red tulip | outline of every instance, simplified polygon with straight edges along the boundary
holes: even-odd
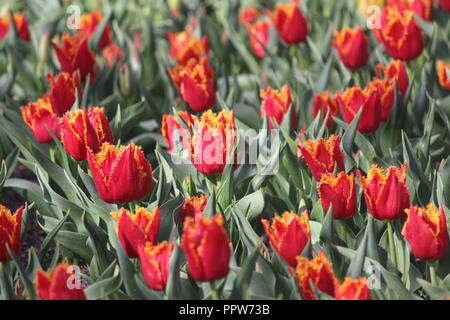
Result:
[[[361,108],[363,109],[360,121],[358,127],[358,131],[365,134],[374,132],[378,129],[382,117],[381,112],[381,97],[377,86],[368,86],[363,90],[357,85],[346,90],[343,95],[339,94],[337,96],[337,100],[340,106],[345,122],[350,124],[360,109]]]
[[[379,77],[381,78],[383,72],[385,78],[392,78],[397,80],[398,89],[404,96],[407,91],[409,86],[409,82],[408,75],[406,71],[406,68],[403,62],[399,60],[393,60],[388,66],[384,66],[380,64],[377,65],[377,72]]]
[[[323,207],[326,213],[331,205],[334,219],[345,219],[354,216],[356,212],[356,194],[354,173],[347,175],[345,172],[341,171],[336,178],[332,173],[323,173],[319,183],[318,190],[319,196]]]
[[[15,255],[20,255],[21,235],[22,217],[24,208],[23,206],[16,210],[14,217],[10,210],[4,206],[0,205],[0,263],[11,260],[11,258],[7,250],[7,244]]]
[[[261,106],[261,113],[263,117],[267,115],[269,122],[269,128],[273,129],[275,125],[271,122],[275,122],[280,125],[283,121],[285,116],[291,107],[291,120],[292,124],[291,126],[292,130],[296,130],[296,113],[293,105],[290,91],[290,87],[288,85],[284,85],[280,91],[272,89],[269,85],[267,90],[261,89],[260,92],[260,96],[263,100]]]
[[[190,217],[187,218],[184,224],[183,235],[180,246],[183,250],[186,258],[189,273],[194,280],[201,281],[213,281],[225,277],[229,271],[229,263],[231,255],[230,241],[224,226],[224,219],[219,213],[213,217],[209,219],[204,216],[196,220]]]
[[[239,23],[243,24],[250,23],[256,20],[260,15],[259,11],[255,8],[256,7],[251,6],[244,9],[241,9],[239,12]]]
[[[431,203],[424,209],[417,206],[412,206],[405,210],[407,216],[407,220],[404,225],[402,233],[411,246],[411,250],[414,256],[422,260],[438,260],[444,257],[446,253],[448,245],[448,231],[446,222],[446,218],[442,204],[440,206],[438,211],[434,205]]]
[[[79,36],[86,37],[89,39],[91,38],[102,21],[103,17],[100,11],[96,10],[91,13],[86,13],[81,16],[81,27],[79,31]],[[107,24],[100,38],[98,45],[99,49],[103,49],[111,44],[111,33],[110,26]]]
[[[208,175],[222,173],[228,161],[237,161],[229,158],[236,142],[235,123],[233,109],[229,113],[225,110],[218,113],[213,113],[210,109],[202,114],[194,132],[191,143],[191,163],[202,173]]]
[[[333,122],[333,116],[337,116],[339,113],[338,105],[335,97],[331,97],[330,93],[327,90],[319,94],[315,93],[314,92],[314,96],[312,112],[314,119],[321,110],[323,120],[328,112],[327,128],[331,129]]]
[[[450,90],[450,64],[443,63],[445,62],[441,60],[437,60],[437,72],[439,80],[440,85],[444,88]]]
[[[189,28],[179,33],[175,34],[171,32],[168,33],[168,37],[170,44],[170,55],[173,59],[177,60],[178,64],[183,65],[187,64],[189,60],[193,59],[197,62],[207,55],[209,51],[209,46],[208,37],[204,36],[201,41],[196,37],[192,36],[190,28]]]
[[[439,0],[439,3],[440,7],[450,13],[450,0]]]
[[[9,31],[9,29],[10,21],[9,16],[0,16],[0,39],[2,39],[2,40],[6,38]]]
[[[112,134],[107,116],[105,114],[105,107],[91,107],[88,112],[89,120],[93,127],[97,135],[100,145],[101,145],[105,142],[114,143],[114,140]]]
[[[395,84],[393,78],[387,78],[383,80],[377,79],[379,78],[375,78],[366,86],[369,88],[373,87],[378,89],[380,98],[381,106],[381,121],[385,123],[388,119],[393,106],[395,101]]]
[[[122,60],[123,58],[123,54],[120,48],[115,44],[111,44],[109,45],[103,49],[102,53],[102,57],[106,60],[108,65],[111,68],[113,66],[114,62],[118,62]]]
[[[246,26],[247,32],[249,36],[251,46],[255,56],[261,59],[265,57],[266,52],[265,48],[266,48],[269,41],[269,31],[270,25],[266,20],[261,20],[251,24],[249,22]]]
[[[371,297],[366,278],[353,279],[349,277],[346,277],[343,283],[339,285],[338,280],[335,286],[335,294],[334,298],[337,300],[371,300]]]
[[[331,264],[322,249],[315,258],[311,260],[303,257],[297,257],[297,265],[295,270],[295,274],[298,280],[300,291],[304,300],[313,300],[316,298],[312,288],[310,282],[314,284],[316,288],[332,297],[334,296],[336,280],[335,275]]]
[[[279,217],[275,217],[272,221],[272,225],[268,220],[262,219],[261,222],[270,241],[273,246],[283,258],[292,268],[297,264],[296,257],[301,255],[310,237],[310,231],[308,215],[308,211],[306,210],[299,216],[293,212],[285,212]]]
[[[139,256],[139,247],[144,245],[148,242],[155,244],[157,243],[160,225],[160,210],[157,206],[152,213],[142,207],[137,210],[135,214],[130,213],[127,209],[121,208],[119,212],[112,212],[111,215],[117,222],[117,234],[127,256],[131,258],[135,258]]]
[[[391,220],[403,218],[405,216],[404,209],[409,208],[410,200],[409,193],[406,184],[406,175],[407,163],[405,163],[399,168],[393,166],[388,169],[381,169],[375,164],[372,165],[366,177],[362,176],[361,172],[357,169],[357,174],[364,192],[365,201],[369,212],[377,219],[382,220]]]
[[[48,96],[49,95],[45,95],[39,99],[35,102],[31,102],[27,105],[20,108],[24,122],[28,125],[33,134],[38,141],[43,144],[48,143],[53,141],[53,138],[49,132],[48,129],[53,132],[56,137],[60,138],[61,122],[56,113],[54,112]]]
[[[70,266],[66,263],[60,263],[55,267],[50,276],[46,272],[41,269],[36,272],[36,286],[40,300],[87,300],[86,296],[82,288],[80,283],[72,283],[71,278],[75,276],[70,271]]]
[[[61,116],[67,111],[71,109],[76,99],[77,95],[77,91],[80,96],[82,95],[82,91],[80,85],[77,71],[72,74],[66,72],[62,72],[55,78],[51,73],[47,74],[47,78],[50,86],[49,98],[54,111],[60,116]]]
[[[98,153],[94,154],[92,150],[87,149],[87,159],[94,181],[98,194],[105,202],[112,203],[125,203],[141,199],[151,191],[152,187],[152,170],[149,162],[145,157],[140,147],[133,144],[117,148],[105,141]]]
[[[139,246],[139,257],[143,276],[149,287],[154,290],[159,291],[165,290],[169,276],[170,257],[173,251],[174,243],[169,244],[166,240],[156,245],[152,244],[151,242],[147,242],[144,246]]]
[[[320,139],[316,141],[312,141],[308,140],[298,146],[299,155],[302,155],[309,167],[316,181],[320,181],[322,174],[328,172],[333,173],[337,164],[338,171],[344,171],[345,169],[343,160],[344,156],[340,149],[340,137],[338,136],[331,135],[328,140]]]
[[[333,45],[337,50],[341,59],[345,66],[349,68],[353,72],[357,69],[366,65],[369,58],[368,43],[368,38],[359,26],[352,29],[345,27],[340,31],[335,30],[334,32],[335,38],[333,42]]]
[[[431,21],[432,19],[431,15],[432,15],[433,0],[387,0],[387,6],[394,7],[398,9],[401,14],[403,14],[408,11],[412,11],[420,17],[425,20]]]
[[[278,4],[275,8],[275,12],[273,13],[267,10],[266,9],[266,13],[270,18],[276,29],[281,38],[288,44],[293,44],[305,41],[307,37],[308,33],[308,27],[306,19],[295,3],[284,3],[282,4]]]
[[[161,132],[163,137],[166,141],[169,147],[167,151],[169,153],[174,153],[176,150],[176,142],[174,134],[177,131],[182,140],[183,148],[188,149],[191,143],[189,130],[183,128],[176,117],[168,114],[164,114],[162,121]],[[192,130],[193,124],[197,118],[186,111],[178,111],[178,115],[182,118],[190,130]]]
[[[26,13],[22,12],[23,13],[12,13],[14,24],[17,34],[23,41],[28,42],[30,41],[29,30],[27,18]],[[9,31],[10,24],[10,20],[9,16],[0,17],[0,39],[5,39]]]
[[[203,194],[202,194],[198,196],[194,196],[188,199],[184,199],[184,201],[183,205],[181,209],[181,219],[182,225],[183,225],[186,218],[189,217],[193,218],[197,220],[198,218],[199,220],[202,215],[203,211],[206,206],[207,202],[207,196]]]

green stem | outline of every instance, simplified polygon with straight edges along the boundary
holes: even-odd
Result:
[[[214,281],[212,281],[210,282],[211,290],[211,299],[214,300],[220,300],[220,298],[216,287]]]
[[[49,151],[51,161],[55,163],[55,146],[51,145],[53,146],[50,146]]]
[[[437,261],[433,261],[429,262],[429,267],[431,282],[433,285],[437,285],[436,267]]]
[[[393,234],[393,230],[392,221],[388,221],[387,224],[388,237],[390,254],[391,259],[395,268],[397,268],[397,260],[395,246]]]

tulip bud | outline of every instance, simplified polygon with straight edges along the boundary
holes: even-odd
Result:
[[[82,91],[80,85],[77,72],[70,74],[65,72],[61,72],[56,78],[51,73],[47,74],[47,78],[49,83],[50,89],[49,97],[53,110],[60,116],[64,115],[64,113],[71,109],[73,105],[76,100],[77,94],[76,96],[77,91],[80,96],[82,95]]]
[[[293,212],[285,212],[279,217],[273,218],[271,226],[268,220],[262,219],[261,222],[270,241],[273,246],[283,258],[292,268],[297,264],[296,257],[301,255],[306,245],[310,239],[310,231],[308,215],[308,211],[306,210],[299,216]]]
[[[15,255],[20,255],[21,235],[22,218],[24,207],[22,206],[15,211],[14,217],[10,210],[4,206],[0,205],[0,263],[12,260],[7,250],[7,244]]]
[[[181,222],[184,226],[184,222],[187,217],[189,217],[196,219],[195,220],[199,219],[202,215],[203,211],[207,204],[207,196],[203,194],[202,194],[198,196],[194,196],[188,199],[184,199],[184,201],[183,205],[181,209]]]
[[[119,85],[121,93],[125,96],[131,95],[129,94],[133,92],[132,91],[130,77],[130,72],[127,64],[123,63],[120,67],[119,80]]]
[[[402,233],[411,246],[411,250],[414,256],[422,260],[432,261],[442,259],[446,253],[448,245],[448,231],[446,222],[446,218],[442,203],[440,206],[438,211],[434,205],[431,203],[424,209],[417,206],[412,206],[405,210],[407,218],[403,228]]]
[[[38,56],[39,58],[39,65],[41,65],[47,62],[48,58],[49,42],[49,34],[50,33],[46,32],[41,36],[41,38],[39,42]]]
[[[140,147],[133,144],[117,148],[105,141],[98,153],[94,154],[92,150],[88,149],[87,154],[87,159],[94,181],[98,194],[105,202],[112,203],[126,203],[141,199],[151,191],[152,187],[152,171],[150,163],[145,157]]]
[[[127,256],[131,258],[135,258],[139,256],[139,247],[145,244],[146,242],[157,243],[160,225],[160,210],[157,206],[152,213],[144,208],[140,207],[135,214],[131,214],[127,209],[121,208],[119,212],[112,212],[111,215],[117,222],[117,234]]]
[[[312,112],[314,119],[321,110],[323,120],[328,112],[327,128],[331,129],[333,122],[333,116],[337,116],[339,113],[338,105],[336,99],[330,95],[329,91],[325,91],[320,94],[314,93],[314,96]]]
[[[155,245],[148,241],[145,245],[139,247],[139,257],[141,265],[141,270],[144,278],[149,287],[154,290],[159,291],[165,290],[169,276],[170,257],[173,251],[174,243],[169,244],[166,240],[156,245]]]
[[[375,164],[372,165],[366,177],[362,176],[361,172],[357,169],[357,174],[364,192],[365,201],[369,212],[377,219],[382,220],[393,220],[403,218],[405,215],[404,211],[410,204],[410,198],[408,190],[406,186],[406,175],[407,163],[405,163],[399,168],[393,166],[387,169],[381,169]]]
[[[266,9],[266,13],[270,18],[276,29],[281,38],[288,44],[294,44],[305,41],[307,37],[308,33],[308,27],[306,19],[295,3],[284,3],[282,4],[278,4],[275,8],[275,12],[273,13],[267,10]]]
[[[286,114],[288,114],[289,108],[291,108],[291,120],[292,124],[291,126],[292,130],[296,130],[296,113],[293,105],[290,91],[290,87],[288,85],[284,85],[280,91],[272,89],[270,86],[266,90],[262,89],[260,91],[260,96],[263,101],[261,105],[261,113],[263,118],[267,115],[269,122],[269,128],[273,130],[274,126],[273,121],[280,125],[283,121]]]
[[[343,283],[339,285],[338,281],[336,279],[335,292],[335,296],[334,296],[336,300],[371,300],[370,292],[368,286],[366,278],[353,279],[349,277],[346,277]]]
[[[71,277],[73,277],[70,271],[71,266],[65,263],[59,263],[53,270],[50,276],[41,269],[36,271],[36,286],[38,295],[41,300],[85,300],[87,299],[83,289],[81,287],[81,283],[74,283],[72,288],[68,284],[72,284]]]
[[[439,80],[440,85],[444,88],[450,90],[450,64],[443,63],[445,62],[441,60],[437,60],[437,72]]]
[[[184,225],[182,238],[180,247],[183,249],[186,259],[189,273],[194,280],[201,281],[212,281],[223,278],[229,273],[229,263],[231,255],[230,242],[228,235],[224,227],[224,219],[219,213],[213,217],[209,219],[204,216],[197,220],[190,217],[186,218]]]
[[[115,44],[110,44],[104,48],[102,52],[102,56],[107,62],[108,67],[112,69],[114,62],[118,62],[122,60],[123,58],[123,54],[120,48]]]
[[[25,12],[19,13],[14,13],[12,14],[14,22],[15,28],[19,37],[24,41],[26,42],[30,42],[29,28],[26,14]]]

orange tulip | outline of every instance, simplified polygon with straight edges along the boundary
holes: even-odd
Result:
[[[444,88],[450,90],[450,64],[447,64],[443,61],[439,60],[438,62],[437,60],[437,72],[439,80],[440,85]]]
[[[347,276],[342,284],[336,283],[335,288],[335,296],[334,296],[336,300],[371,300],[371,297],[366,278],[353,279]]]
[[[181,221],[182,225],[183,225],[186,218],[189,217],[196,219],[200,219],[202,215],[203,211],[206,206],[207,202],[207,196],[203,194],[202,194],[198,196],[194,196],[188,199],[184,199],[184,201],[183,205],[181,209]]]
[[[440,7],[450,13],[450,0],[439,0],[439,3]]]
[[[4,206],[0,205],[0,263],[11,260],[11,258],[7,250],[7,244],[15,255],[20,255],[21,234],[22,218],[24,207],[24,205],[15,211],[14,217],[10,210]]]
[[[331,97],[331,95],[327,90],[319,94],[315,93],[314,92],[314,96],[312,112],[314,119],[321,110],[323,119],[328,113],[327,128],[331,129],[333,122],[333,116],[337,116],[339,113],[338,105],[335,97]]]
[[[70,277],[74,276],[70,272],[70,266],[66,263],[60,263],[55,267],[50,276],[46,272],[41,269],[36,272],[36,286],[40,300],[85,300],[87,299],[83,289],[80,283],[72,283]],[[74,285],[72,289],[69,284]]]
[[[263,117],[267,115],[269,122],[269,128],[273,129],[274,127],[273,121],[280,125],[283,121],[285,116],[288,112],[290,107],[292,109],[291,112],[292,130],[296,130],[296,113],[292,103],[292,99],[290,91],[290,87],[288,85],[284,85],[280,91],[272,89],[269,85],[267,88],[267,90],[261,89],[260,94],[261,99],[263,99],[261,106],[261,114]]]
[[[285,43],[289,44],[293,44],[305,41],[307,37],[308,33],[308,24],[306,19],[295,3],[284,3],[276,5],[274,13],[266,10],[266,14],[270,17],[278,33]]]
[[[352,29],[345,27],[340,31],[335,30],[334,32],[335,38],[333,42],[333,46],[337,49],[341,60],[344,64],[346,66],[353,72],[357,69],[366,65],[369,58],[368,43],[368,38],[359,26]]]
[[[173,251],[174,243],[169,244],[166,240],[156,245],[155,245],[148,241],[144,246],[139,246],[139,255],[141,266],[141,270],[145,280],[150,288],[157,291],[165,290],[169,276],[169,271],[170,257]]]
[[[123,58],[123,54],[120,48],[115,44],[111,44],[109,45],[103,49],[102,53],[102,57],[106,60],[108,65],[111,68],[113,66],[114,62],[118,62],[122,60]]]
[[[77,97],[76,94],[78,90],[79,96],[82,96],[82,92],[78,77],[77,71],[71,74],[66,72],[62,72],[55,78],[51,73],[47,74],[47,78],[49,83],[50,88],[49,97],[53,110],[60,116],[64,115],[65,112],[71,109]]]

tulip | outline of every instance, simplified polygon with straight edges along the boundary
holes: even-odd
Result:
[[[255,20],[259,18],[260,14],[258,10],[255,7],[251,6],[244,9],[241,9],[239,12],[239,23],[244,24],[250,23],[255,21]]]
[[[60,263],[55,267],[50,276],[46,272],[41,269],[37,270],[36,277],[36,286],[38,295],[41,300],[85,300],[87,299],[83,289],[81,287],[81,283],[77,282],[73,283],[72,278],[71,266],[66,263]],[[80,281],[76,277],[74,281]]]
[[[127,209],[121,208],[119,212],[112,212],[111,215],[117,222],[117,233],[120,241],[125,252],[129,258],[135,258],[139,256],[139,247],[145,245],[146,241],[153,244],[157,243],[160,225],[160,210],[158,206],[151,212],[142,207],[137,210],[135,214],[131,214]]]
[[[169,244],[166,240],[159,244],[155,245],[148,241],[144,246],[139,246],[139,257],[141,265],[141,270],[145,280],[150,288],[157,291],[165,290],[168,281],[169,273],[170,257],[173,251],[174,243]]]
[[[220,214],[216,214],[215,216],[209,219],[204,216],[197,220],[187,217],[184,223],[183,234],[180,247],[183,249],[186,259],[189,273],[194,280],[201,281],[213,281],[225,277],[229,271],[229,263],[231,255],[230,245],[230,241],[224,226],[224,219]]]
[[[263,118],[267,115],[269,122],[269,128],[273,129],[275,125],[271,122],[275,122],[280,125],[283,121],[285,116],[291,107],[291,122],[292,122],[291,126],[292,130],[296,130],[296,115],[291,96],[290,89],[289,85],[284,85],[280,91],[272,89],[270,86],[266,90],[262,89],[260,91],[260,96],[263,100],[261,106],[261,113]]]
[[[298,280],[300,291],[304,300],[313,300],[316,298],[312,288],[310,282],[314,284],[316,288],[332,297],[334,296],[336,280],[334,272],[331,264],[327,258],[323,250],[321,250],[315,258],[311,260],[303,257],[297,257],[297,265],[295,270],[295,274]]]
[[[366,65],[369,58],[368,43],[368,38],[359,26],[352,29],[345,27],[340,31],[335,30],[334,32],[335,38],[333,42],[333,46],[337,49],[341,60],[344,64],[347,67],[353,72],[357,69]]]
[[[318,187],[318,191],[321,202],[326,213],[331,205],[334,219],[344,219],[352,217],[356,212],[356,194],[354,174],[347,175],[345,172],[341,171],[336,177],[331,173],[322,174]]]
[[[92,150],[87,149],[87,158],[88,162],[98,194],[105,202],[112,203],[125,203],[141,199],[151,191],[152,187],[152,171],[150,163],[145,157],[140,147],[132,143],[130,145],[117,148],[109,143],[105,142],[98,153],[94,154]]]
[[[450,0],[439,0],[439,6],[443,9],[450,13]]]
[[[414,256],[422,260],[431,261],[442,259],[446,253],[448,245],[448,231],[446,222],[446,218],[442,204],[440,206],[438,211],[434,205],[435,204],[429,203],[425,209],[417,206],[410,206],[409,209],[404,209],[407,215],[407,219],[403,228],[402,233],[411,246],[411,250]]]
[[[440,85],[444,88],[450,90],[450,64],[445,64],[442,60],[438,60],[437,63],[437,72],[439,80]]]
[[[327,128],[331,129],[333,122],[333,116],[337,116],[339,113],[338,105],[335,97],[331,97],[330,93],[327,90],[319,94],[315,93],[314,92],[314,96],[312,112],[314,119],[321,110],[323,120],[328,112]]]
[[[378,89],[380,98],[381,108],[381,121],[385,123],[388,119],[393,106],[395,101],[394,78],[387,78],[383,80],[377,79],[379,78],[374,78],[372,82],[369,83],[367,87],[374,87]]]
[[[377,72],[379,77],[381,78],[383,72],[384,76],[385,74],[385,78],[392,78],[397,80],[398,89],[404,96],[407,91],[409,86],[409,82],[408,75],[406,71],[406,68],[403,62],[399,60],[393,60],[388,66],[384,66],[380,64],[377,65]]]
[[[200,219],[202,215],[203,211],[207,204],[207,196],[203,194],[202,194],[198,196],[194,196],[188,199],[184,199],[184,201],[183,205],[181,209],[181,219],[182,225],[183,225],[186,218],[189,217],[196,219]]]
[[[424,44],[423,32],[417,24],[414,18],[412,11],[407,11],[402,14],[395,8],[387,7],[382,11],[381,18],[381,29],[376,32],[383,43],[386,51],[391,57],[405,61],[413,60],[419,56],[423,50]]]
[[[115,62],[121,61],[123,58],[123,54],[120,48],[115,44],[111,44],[109,45],[103,49],[102,53],[102,57],[106,60],[109,67],[111,68]]]
[[[0,16],[0,39],[2,39],[2,40],[6,38],[9,31],[9,29],[10,21],[9,16]]]
[[[340,149],[340,137],[338,136],[331,135],[328,140],[320,139],[316,141],[312,141],[308,140],[298,146],[299,155],[302,155],[309,167],[316,181],[320,181],[322,174],[326,172],[334,172],[336,164],[338,171],[344,171],[345,169],[343,160],[344,156]]]
[[[7,244],[12,252],[16,255],[20,254],[21,235],[22,217],[24,208],[23,206],[16,210],[14,217],[10,210],[4,206],[0,205],[0,263],[11,260],[11,258],[7,250]]]
[[[175,34],[171,32],[168,33],[168,37],[170,45],[170,55],[173,59],[177,60],[178,64],[183,65],[187,64],[189,60],[193,59],[197,62],[201,60],[201,58],[208,54],[209,50],[209,46],[208,37],[204,36],[201,41],[196,37],[192,36],[189,28],[179,33]]]
[[[89,39],[91,38],[102,21],[103,17],[101,13],[97,10],[93,11],[95,12],[90,13],[86,13],[81,16],[81,24],[79,32],[79,35],[87,37]],[[99,49],[103,49],[111,44],[111,33],[110,26],[107,24],[105,27],[98,44]]]
[[[266,13],[270,18],[276,29],[278,33],[285,43],[290,44],[294,44],[305,41],[307,37],[308,33],[308,27],[306,19],[295,3],[284,3],[282,4],[278,4],[275,8],[275,12],[273,13],[267,10],[266,9]]]
[[[350,124],[360,109],[361,107],[363,110],[358,127],[358,131],[365,134],[374,132],[378,129],[382,117],[381,112],[381,100],[378,87],[369,85],[363,90],[357,85],[354,87],[346,89],[343,95],[338,94],[336,98],[340,106],[345,122]]]
[[[353,279],[347,276],[342,284],[340,284],[336,281],[334,298],[337,300],[371,300],[370,292],[368,286],[366,278]]]
[[[182,140],[183,148],[187,149],[190,145],[190,133],[188,129],[183,128],[176,117],[168,114],[164,114],[162,121],[161,132],[163,137],[166,141],[169,147],[167,152],[173,154],[176,150],[176,142],[175,138],[174,133],[178,133]],[[196,117],[186,111],[178,111],[178,114],[183,120],[191,131]]]
[[[96,69],[96,61],[93,52],[88,49],[88,38],[72,37],[65,33],[62,36],[62,46],[54,41],[53,43],[53,47],[55,51],[63,72],[73,73],[79,70],[83,82],[85,81],[88,75],[90,75],[90,81],[92,84],[95,80],[96,74],[95,67]]]
[[[233,109],[229,112],[223,111],[214,114],[210,109],[201,115],[201,117],[194,132],[191,142],[190,155],[192,164],[202,173],[208,175],[222,173],[228,161],[234,161],[235,164],[236,159],[229,159],[236,142],[235,123]]]
[[[204,111],[211,108],[215,105],[216,101],[214,79],[214,73],[209,65],[206,56],[199,61],[192,59],[185,65],[178,65],[172,69],[168,69],[173,82],[179,91],[184,101],[188,104],[190,108],[196,112]]]
[[[56,137],[60,138],[61,122],[56,113],[54,112],[48,96],[49,95],[45,95],[39,99],[35,102],[31,102],[27,105],[20,108],[24,122],[26,123],[39,143],[45,144],[53,141],[53,137],[48,130],[50,130]]]
[[[101,107],[91,107],[88,112],[89,120],[97,135],[98,141],[101,146],[104,142],[114,143],[114,141],[107,116],[105,114],[105,108]]]
[[[12,15],[15,27],[17,34],[23,41],[28,42],[30,41],[29,30],[27,18],[26,13],[22,12],[23,13],[13,13]],[[0,17],[0,39],[5,39],[9,31],[10,24],[10,20],[9,16]]]
[[[262,219],[261,221],[268,237],[272,245],[283,258],[291,267],[295,267],[297,262],[296,257],[301,255],[306,245],[310,239],[310,231],[308,215],[308,211],[306,210],[299,216],[293,212],[285,212],[279,217],[275,217],[272,221],[271,225],[268,220]]]
[[[382,220],[393,220],[403,218],[405,215],[404,210],[410,205],[410,198],[408,190],[406,186],[406,175],[407,163],[405,163],[399,168],[393,166],[387,169],[381,169],[375,164],[372,165],[366,177],[363,177],[359,169],[357,172],[363,191],[368,211],[377,219]]]
[[[61,72],[56,78],[50,72],[47,76],[50,88],[49,98],[52,106],[56,113],[61,116],[67,111],[71,109],[73,105],[76,100],[76,91],[81,96],[82,94],[77,71],[72,74],[65,72]]]
[[[398,9],[401,14],[403,14],[408,11],[411,11],[415,13],[424,20],[431,21],[431,17],[433,4],[433,0],[387,0],[387,6],[394,7]]]
[[[255,55],[257,57],[260,59],[264,59],[266,52],[265,48],[266,48],[269,41],[269,31],[270,25],[266,20],[261,20],[251,24],[247,24],[246,27],[248,35],[250,40],[250,44]]]

